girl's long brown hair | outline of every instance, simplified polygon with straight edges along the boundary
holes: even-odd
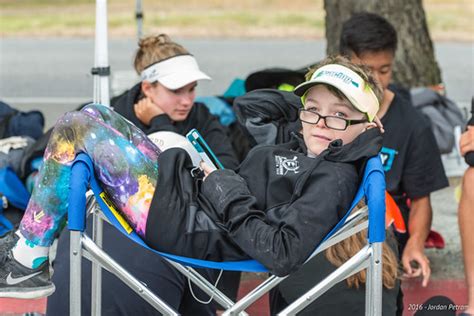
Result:
[[[325,255],[328,261],[336,267],[340,266],[353,256],[367,244],[367,231],[366,229],[356,234],[351,236],[335,245],[332,246],[325,251]],[[398,274],[398,260],[393,250],[384,241],[382,248],[382,278],[384,287],[390,289],[395,287],[396,281]],[[366,271],[365,269],[357,273],[346,279],[348,286],[358,288],[366,282]],[[388,234],[391,235],[390,231]]]

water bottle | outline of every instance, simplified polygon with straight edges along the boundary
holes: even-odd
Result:
[[[467,153],[466,152],[465,159],[466,162],[469,166],[474,167],[474,151],[471,151]],[[471,117],[467,124],[467,125],[474,126],[474,98],[473,96],[471,103]]]

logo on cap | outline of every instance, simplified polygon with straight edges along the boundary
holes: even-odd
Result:
[[[345,83],[354,85],[357,88],[359,88],[359,83],[355,81],[349,76],[346,74],[345,74],[342,72],[327,70],[322,70],[316,74],[313,79],[315,79],[321,76],[326,75],[330,77],[332,77],[340,79]]]

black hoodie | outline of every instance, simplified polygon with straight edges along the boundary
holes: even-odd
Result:
[[[154,248],[175,254],[216,261],[229,261],[252,257],[267,267],[273,275],[284,276],[297,269],[347,211],[357,190],[366,160],[380,151],[382,139],[379,130],[373,129],[362,134],[349,144],[343,146],[339,140],[333,141],[328,148],[315,158],[308,157],[306,147],[300,135],[294,134],[291,142],[279,145],[260,146],[253,148],[236,173],[230,170],[218,170],[210,174],[199,188],[199,183],[189,173],[191,166],[186,154],[181,149],[165,151],[159,158],[160,172],[157,186],[148,217],[145,240]]]
[[[289,141],[292,133],[299,132],[302,127],[301,122],[298,118],[298,111],[302,106],[300,98],[293,93],[274,89],[260,89],[248,93],[235,99],[233,104],[235,112],[239,122],[244,128],[250,141],[252,147],[258,144],[277,144],[284,143]]]
[[[149,126],[142,123],[135,114],[134,105],[139,100],[141,89],[141,83],[137,83],[134,87],[120,95],[112,99],[111,103],[114,110],[126,118],[147,134],[159,131],[170,131],[175,132],[181,135],[187,135],[185,134],[195,127],[200,133],[226,168],[234,169],[238,166],[238,162],[232,148],[231,142],[228,138],[226,128],[221,125],[216,117],[212,115],[204,104],[195,102],[186,120],[178,122],[172,122],[168,115],[164,114],[156,116],[152,119]]]

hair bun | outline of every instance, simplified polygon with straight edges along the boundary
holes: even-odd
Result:
[[[159,35],[155,37],[156,41],[157,44],[160,45],[167,44],[173,41],[171,39],[168,35],[164,34],[159,34]]]
[[[139,47],[136,53],[134,63],[134,67],[136,71],[140,74],[144,69],[150,65],[155,63],[175,56],[189,54],[187,50],[179,44],[172,41],[172,40],[168,35],[164,34],[159,34],[146,37],[141,39],[138,44]]]
[[[173,43],[171,39],[168,35],[164,34],[160,34],[156,36],[151,36],[141,39],[138,44],[139,48],[144,48],[150,46],[169,45],[167,44]]]

